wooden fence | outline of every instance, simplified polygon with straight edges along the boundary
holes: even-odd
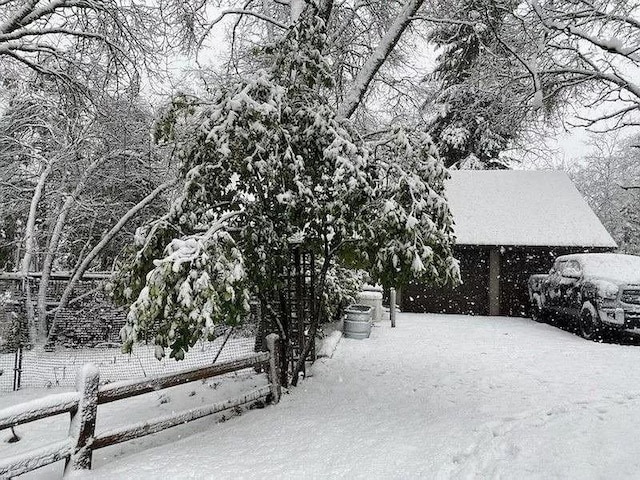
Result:
[[[280,346],[278,336],[274,334],[267,336],[268,352],[259,353],[238,359],[197,369],[189,370],[148,379],[120,382],[99,386],[99,371],[91,364],[85,365],[78,375],[76,391],[52,395],[36,400],[0,410],[0,430],[31,422],[59,414],[70,413],[71,418],[68,438],[64,440],[41,447],[0,461],[0,478],[16,476],[61,460],[65,459],[65,475],[69,470],[90,469],[94,450],[151,434],[229,409],[261,400],[277,403],[281,394],[279,360]],[[269,384],[237,398],[168,415],[120,428],[106,431],[96,434],[95,429],[98,405],[116,401],[159,390],[248,368],[266,365]]]

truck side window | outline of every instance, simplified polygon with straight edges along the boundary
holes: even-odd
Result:
[[[564,265],[562,273],[565,276],[569,278],[579,278],[582,274],[582,270],[579,263],[575,260],[570,260]]]
[[[566,260],[556,260],[556,261],[549,273],[550,275],[557,274],[561,273],[566,263],[567,263]]]

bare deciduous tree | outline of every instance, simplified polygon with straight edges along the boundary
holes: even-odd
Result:
[[[523,32],[524,43],[519,48],[521,58],[525,59],[522,75],[531,79],[532,102],[539,107],[544,103],[580,105],[584,109],[592,109],[593,113],[576,110],[581,125],[591,127],[601,124],[603,129],[615,129],[639,124],[640,104],[640,85],[637,80],[640,69],[640,4],[630,0],[554,1],[528,0],[526,4],[512,13],[510,29]]]
[[[78,108],[76,103],[67,104],[54,93],[32,86],[17,92],[0,118],[0,144],[8,147],[0,151],[0,174],[7,179],[0,185],[0,191],[12,192],[5,198],[22,207],[13,209],[16,218],[23,227],[19,268],[25,282],[33,270],[41,273],[36,309],[32,298],[27,298],[27,313],[31,339],[43,342],[48,332],[48,317],[66,306],[75,285],[84,272],[98,261],[109,268],[121,247],[132,239],[133,229],[124,230],[129,223],[136,225],[147,217],[143,210],[172,185],[173,176],[168,172],[165,159],[154,146],[150,137],[152,117],[144,108],[129,99],[110,99],[103,97],[99,108],[94,101],[89,109]],[[48,311],[46,299],[51,272],[54,268],[74,271],[74,278],[63,294],[63,300],[54,311]],[[13,242],[14,238],[5,238],[0,243]],[[24,288],[25,293],[30,297],[30,289]]]
[[[585,159],[584,163],[576,165],[571,173],[576,185],[618,244],[622,252],[636,254],[640,253],[640,155],[637,149],[633,148],[633,144],[637,137],[624,140],[618,130],[606,134],[594,135],[590,141],[594,152]]]
[[[103,90],[109,86],[133,85],[137,87],[140,67],[149,63],[150,59],[159,53],[161,41],[151,48],[152,40],[161,40],[162,36],[156,35],[159,22],[154,20],[157,9],[138,3],[113,0],[1,0],[0,5],[0,66],[6,70],[17,67],[25,67],[42,75],[54,78],[86,95],[95,87]],[[94,73],[99,70],[103,73],[99,76]]]

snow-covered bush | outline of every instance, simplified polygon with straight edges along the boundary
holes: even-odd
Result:
[[[448,178],[448,172],[438,157],[436,149],[429,135],[425,133],[397,128],[371,143],[368,147],[375,153],[377,172],[375,201],[367,214],[367,257],[370,262],[369,271],[373,281],[390,286],[403,285],[414,279],[437,284],[455,284],[459,278],[458,262],[452,257],[451,248],[454,241],[453,222],[444,193],[444,180]]]
[[[339,320],[340,315],[346,306],[355,302],[357,294],[360,292],[365,282],[366,272],[361,270],[346,268],[335,265],[327,271],[325,288],[323,292],[324,298],[324,316],[323,320],[330,322]]]
[[[368,269],[373,279],[391,285],[412,278],[441,282],[457,282],[457,263],[450,254],[453,241],[450,214],[443,196],[443,182],[447,174],[428,136],[399,129],[367,145],[349,122],[338,119],[322,91],[332,83],[327,60],[322,54],[326,37],[323,20],[309,13],[282,40],[264,51],[272,66],[237,84],[223,88],[209,101],[189,101],[181,97],[157,131],[177,142],[185,187],[167,214],[138,235],[138,253],[123,265],[116,286],[116,297],[133,303],[123,335],[127,348],[153,331],[160,357],[168,346],[177,359],[217,322],[234,323],[246,312],[249,289],[266,305],[281,297],[284,269],[289,258],[291,239],[296,238],[303,250],[313,251],[320,259],[311,339],[330,299],[342,300],[355,285],[356,279],[343,269],[353,265]],[[341,284],[341,291],[330,291]]]
[[[162,359],[166,347],[171,348],[171,356],[180,359],[184,358],[184,353],[201,338],[214,339],[216,325],[237,323],[248,309],[248,292],[244,286],[245,274],[242,255],[228,232],[222,230],[226,225],[223,221],[231,215],[223,215],[204,231],[198,230],[198,224],[190,225],[191,234],[182,238],[173,238],[163,250],[164,258],[150,260],[154,252],[144,240],[157,240],[167,226],[164,219],[154,224],[144,239],[142,231],[138,232],[139,250],[128,271],[123,271],[118,281],[120,299],[132,302],[126,323],[121,332],[125,351],[130,351],[134,343],[152,336],[156,345],[156,358]],[[143,281],[134,275],[148,269]],[[176,215],[176,210],[172,209],[169,216]]]

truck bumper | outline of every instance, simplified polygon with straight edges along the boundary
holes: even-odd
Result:
[[[619,307],[617,308],[611,308],[599,309],[598,312],[602,323],[610,327],[618,329],[630,329],[635,330],[640,329],[640,309],[628,310]]]

